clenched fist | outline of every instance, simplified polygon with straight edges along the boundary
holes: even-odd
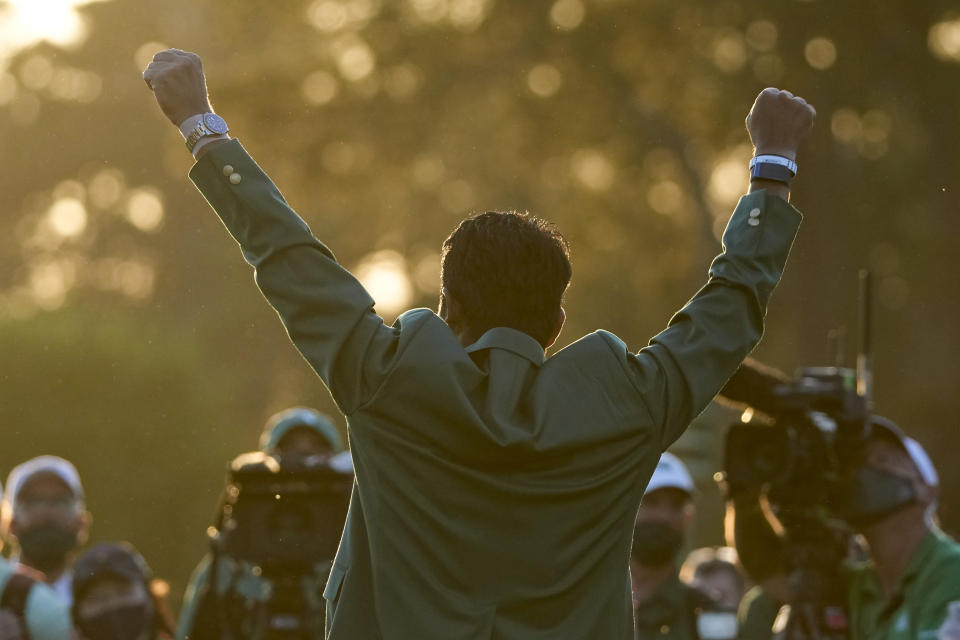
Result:
[[[815,109],[799,96],[773,88],[767,88],[760,93],[746,119],[746,126],[757,155],[768,154],[777,155],[796,160],[797,149],[812,127],[816,114]]]
[[[143,77],[147,85],[153,90],[156,100],[163,112],[174,125],[178,126],[184,120],[193,115],[212,111],[208,98],[206,84],[200,57],[196,54],[176,49],[169,49],[156,54],[143,73]]]

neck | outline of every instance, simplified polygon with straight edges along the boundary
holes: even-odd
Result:
[[[864,529],[863,534],[868,543],[877,574],[885,595],[890,596],[893,592],[905,569],[930,529],[922,515],[918,517],[911,509],[894,514],[875,525]]]
[[[676,568],[672,562],[659,566],[654,567],[643,565],[631,560],[631,571],[633,598],[635,603],[645,600],[651,596],[655,591],[675,574]]]
[[[462,346],[466,347],[476,342],[480,336],[476,335],[468,329],[454,329],[454,332]]]
[[[48,567],[44,568],[41,563],[36,563],[26,556],[22,556],[20,560],[21,564],[43,573],[46,583],[51,584],[57,581],[68,569],[68,563],[66,559],[62,562],[53,567]]]

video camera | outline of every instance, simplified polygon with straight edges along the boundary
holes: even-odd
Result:
[[[331,469],[325,457],[317,457],[285,463],[279,458],[256,452],[239,456],[231,463],[221,512],[216,529],[216,544],[220,552],[260,568],[264,576],[312,572],[312,567],[318,563],[332,561],[340,540],[353,482],[353,476]]]
[[[870,274],[863,270],[860,275],[860,344],[856,371],[839,367],[813,367],[800,369],[794,379],[748,359],[719,394],[726,399],[748,405],[741,419],[728,430],[725,445],[725,475],[731,495],[746,488],[766,488],[768,499],[788,512],[810,515],[810,511],[823,511],[825,515],[842,516],[845,484],[861,458],[870,430],[872,373],[871,369]],[[837,362],[843,359],[842,346],[838,351]],[[759,410],[766,418],[755,415]]]
[[[800,369],[793,378],[753,362],[746,361],[721,392],[723,398],[747,405],[740,421],[727,430],[724,454],[724,475],[730,497],[735,498],[743,492],[763,492],[772,512],[782,527],[782,541],[790,569],[789,580],[795,597],[782,624],[784,636],[791,640],[820,638],[839,639],[848,637],[840,570],[852,546],[852,533],[844,516],[849,512],[852,481],[870,435],[871,388],[870,345],[870,281],[867,272],[860,272],[860,348],[856,371],[840,367],[813,367]]]
[[[303,459],[287,460],[260,452],[239,455],[229,466],[227,483],[215,525],[210,531],[212,558],[205,599],[211,608],[214,626],[209,638],[246,640],[307,639],[323,637],[324,605],[319,593],[336,553],[345,521],[353,483],[353,474],[333,468],[328,456],[314,456]],[[233,567],[241,567],[269,583],[269,597],[264,601],[250,601],[231,587],[223,594],[217,586],[221,565],[227,558]]]
[[[786,379],[758,364],[746,363],[720,394],[750,407],[738,422],[728,429],[725,446],[725,473],[732,492],[747,488],[767,488],[767,498],[787,513],[824,507],[830,515],[842,516],[845,482],[860,456],[869,433],[869,425],[866,399],[857,392],[855,371],[833,367],[814,367],[801,369],[794,379]],[[766,420],[757,415],[756,410],[765,414]]]

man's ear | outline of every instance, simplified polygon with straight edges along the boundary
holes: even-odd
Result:
[[[696,513],[696,509],[694,504],[691,498],[689,503],[685,507],[683,513],[683,526],[685,530],[690,527],[691,523],[694,521]]]
[[[458,300],[448,292],[445,288],[441,288],[439,308],[438,309],[438,314],[452,329],[462,322],[462,308]]]
[[[93,517],[91,513],[85,510],[78,520],[77,532],[78,546],[83,546],[88,542],[90,530],[93,522]]]
[[[557,340],[561,332],[565,322],[566,316],[564,308],[561,305],[557,318],[556,325],[544,349],[547,349],[551,347]]]

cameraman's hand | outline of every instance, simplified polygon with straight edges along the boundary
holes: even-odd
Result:
[[[760,93],[746,119],[746,127],[755,148],[755,155],[769,154],[783,156],[795,161],[798,148],[811,129],[816,115],[816,110],[803,99],[788,92],[768,87]]]
[[[156,54],[143,73],[143,77],[147,85],[151,88],[160,107],[169,120],[176,126],[189,117],[200,113],[213,112],[208,99],[201,58],[196,54],[176,49],[169,49]]]

